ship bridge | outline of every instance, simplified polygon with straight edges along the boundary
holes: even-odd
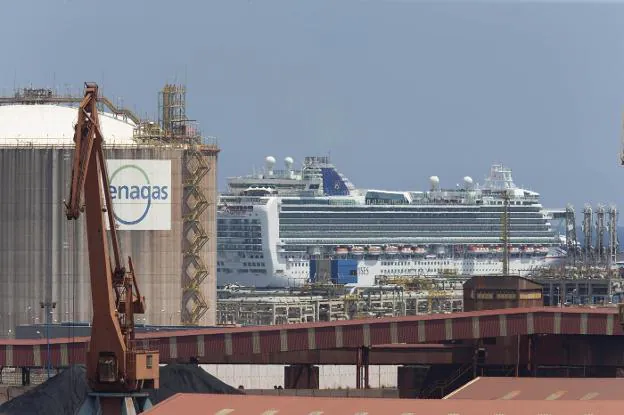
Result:
[[[566,209],[564,208],[551,208],[549,209],[544,209],[548,216],[552,218],[553,219],[557,219],[561,220],[565,219],[566,215]]]

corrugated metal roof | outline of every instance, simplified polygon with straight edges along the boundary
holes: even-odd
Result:
[[[323,328],[331,328],[348,326],[353,327],[367,324],[378,325],[393,323],[415,323],[421,321],[440,321],[451,320],[458,322],[476,317],[507,316],[525,315],[529,313],[541,313],[554,316],[556,314],[572,316],[585,314],[590,315],[610,315],[617,316],[618,311],[616,307],[576,307],[536,307],[486,310],[445,314],[432,314],[411,316],[375,318],[352,320],[342,320],[326,322],[299,323],[276,325],[217,328],[209,334],[246,333],[253,331],[261,333],[266,332],[278,332],[282,330],[296,331],[300,329]],[[170,332],[170,336],[192,336],[206,334],[204,329],[175,332]],[[160,333],[146,333],[144,337],[161,337]],[[619,330],[619,325],[615,330]]]
[[[178,394],[144,412],[150,415],[181,414],[258,415],[293,415],[297,414],[314,415],[400,415],[420,414],[427,415],[547,415],[589,415],[618,414],[622,412],[622,401],[595,401],[589,402],[567,401],[526,401],[521,405],[515,402],[501,400],[497,401],[478,401],[426,400],[370,398],[320,398],[235,395]]]
[[[613,308],[590,309],[586,308],[539,308],[501,310],[492,310],[485,312],[469,312],[429,316],[414,316],[386,319],[372,319],[239,328],[224,328],[155,332],[136,334],[139,339],[167,339],[157,342],[162,360],[205,356],[207,352],[240,358],[246,356],[286,352],[395,344],[437,343],[449,340],[463,340],[533,334],[622,336],[624,332],[617,318],[617,310]],[[20,343],[0,340],[0,365],[29,366],[40,354],[40,344],[31,340]],[[76,359],[83,359],[88,338],[69,338],[66,346],[76,350]],[[152,298],[168,293],[162,284],[154,284]],[[63,339],[56,339],[60,344],[52,344],[52,352],[61,351]],[[8,291],[7,298],[12,298],[12,293]]]
[[[479,377],[444,398],[450,400],[624,400],[624,378],[521,378]]]
[[[58,105],[45,104],[40,105],[0,105],[0,145],[6,146],[13,145],[17,146],[30,145],[62,145],[73,144],[74,126],[77,120],[78,109],[73,107]],[[132,144],[133,131],[135,126],[133,122],[109,113],[99,112],[101,128],[107,144]]]
[[[464,289],[474,288],[475,289],[500,289],[523,290],[541,289],[542,286],[526,278],[518,276],[482,275],[473,277],[464,283]]]
[[[203,327],[195,329],[190,327],[178,330],[173,326],[168,327],[166,332],[155,330],[137,333],[137,338],[151,338],[192,337],[200,335],[215,336],[223,335],[227,333],[234,335],[270,332],[277,332],[278,334],[282,331],[294,332],[301,329],[320,328],[334,328],[335,326],[360,327],[364,325],[375,325],[394,322],[399,323],[415,323],[421,321],[441,321],[443,327],[445,320],[452,320],[454,325],[472,317],[505,316],[521,315],[529,313],[551,315],[558,314],[573,317],[585,314],[617,317],[617,307],[599,307],[595,308],[573,307],[560,308],[556,307],[534,307],[532,308],[520,308],[463,312],[448,314],[437,314],[383,318],[374,318],[355,320],[344,320],[328,322],[300,323],[263,326],[250,326],[242,327],[218,326],[207,328]],[[26,345],[41,344],[35,339],[16,340],[12,339],[0,339],[0,345],[11,344],[22,344]],[[69,338],[57,338],[52,340],[53,343],[86,342],[90,338],[78,336]],[[620,334],[620,325],[616,324],[613,329],[615,334]],[[428,346],[419,344],[419,347],[440,347],[430,342]],[[372,346],[382,347],[387,344],[373,344]],[[387,345],[397,346],[398,345],[388,342]],[[577,334],[565,332],[561,334]],[[406,347],[412,347],[410,342]]]

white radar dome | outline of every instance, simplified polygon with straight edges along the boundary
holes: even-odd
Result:
[[[276,162],[276,159],[272,156],[268,156],[265,158],[265,162],[266,172],[269,176],[272,175],[273,175],[273,168]]]
[[[294,162],[294,159],[291,157],[286,157],[284,160],[285,165],[287,170],[291,170]]]
[[[439,185],[440,181],[440,180],[438,176],[432,176],[428,179],[430,180],[431,188],[433,189],[437,189]]]
[[[473,179],[469,176],[465,176],[463,179],[466,186],[467,187],[471,187],[473,184]]]

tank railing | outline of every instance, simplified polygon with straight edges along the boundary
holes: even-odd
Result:
[[[60,96],[48,89],[48,94],[37,94],[33,95],[16,93],[13,97],[0,97],[0,105],[15,104],[79,104],[82,100],[84,96]],[[105,96],[98,97],[99,101],[115,115],[121,115],[131,120],[137,125],[140,121],[139,117],[135,115],[132,111],[126,108],[117,107],[112,101]]]
[[[24,149],[74,149],[75,147],[74,142],[64,142],[60,143],[54,139],[12,139],[0,141],[0,148],[9,149],[13,148]],[[151,143],[127,143],[129,142],[118,143],[113,140],[104,144],[104,148],[117,149],[133,149],[156,148],[184,149],[189,147],[189,144],[172,142],[162,143],[155,145]],[[205,146],[217,148],[216,144],[205,144]]]

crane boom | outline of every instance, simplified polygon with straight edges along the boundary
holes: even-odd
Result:
[[[143,387],[158,388],[159,356],[157,351],[137,348],[134,339],[134,314],[145,313],[145,303],[139,292],[131,258],[128,258],[128,271],[122,260],[117,232],[103,147],[103,138],[99,124],[97,108],[98,86],[93,83],[85,83],[84,97],[80,104],[74,138],[75,145],[69,202],[65,204],[67,220],[76,220],[84,210],[86,217],[89,266],[93,311],[91,335],[87,357],[87,378],[94,391],[109,392],[137,392]],[[110,243],[113,253],[112,262],[109,252],[109,243],[104,212],[106,212],[109,225]]]

